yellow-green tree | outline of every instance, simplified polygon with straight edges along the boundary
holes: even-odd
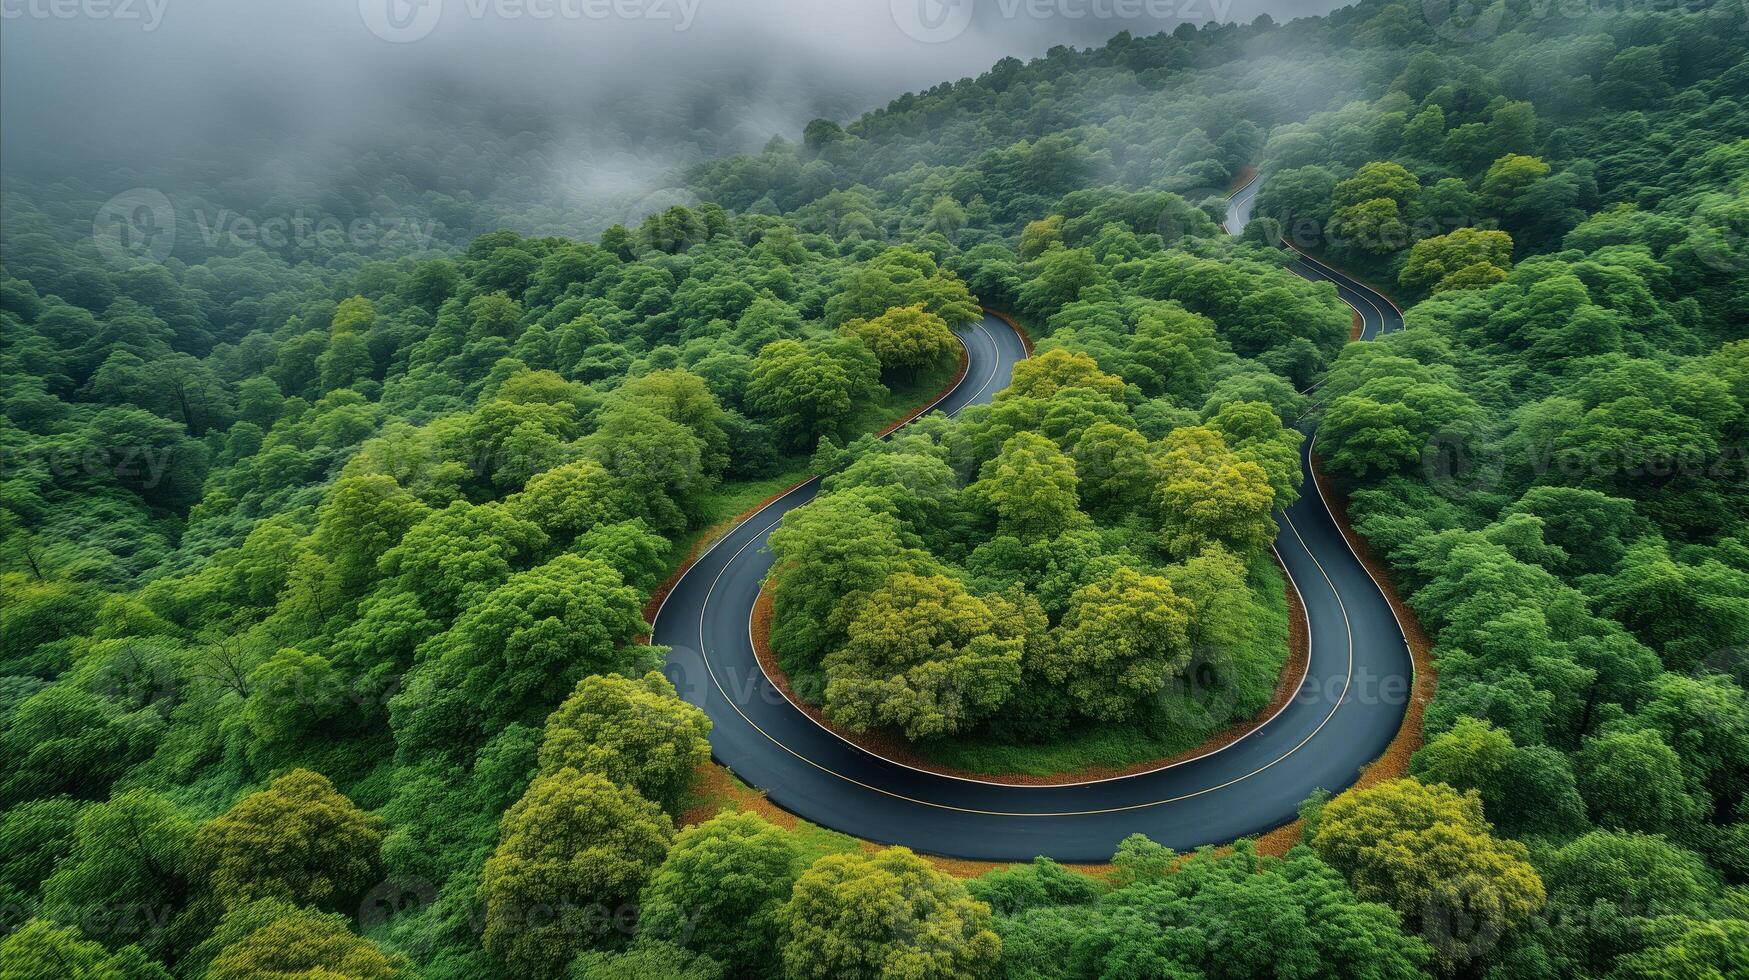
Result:
[[[1219,543],[1245,558],[1264,551],[1273,539],[1277,529],[1271,513],[1278,502],[1266,468],[1235,453],[1219,430],[1200,426],[1185,426],[1172,430],[1162,442],[1156,464],[1161,479],[1154,496],[1160,512],[1162,544],[1174,555],[1191,557],[1209,543]]]
[[[1054,348],[1019,362],[1014,366],[1009,386],[995,396],[997,401],[1021,398],[1048,399],[1064,388],[1088,388],[1116,402],[1123,402],[1125,388],[1123,379],[1100,370],[1097,362],[1087,354]]]
[[[908,306],[895,307],[872,319],[855,319],[843,324],[842,331],[860,342],[875,354],[883,371],[914,376],[922,369],[941,364],[954,355],[960,346],[945,320],[927,310],[921,303]]]
[[[243,797],[230,810],[200,828],[194,839],[196,858],[206,871],[213,896],[227,908],[260,899],[271,898],[322,908],[344,908],[377,878],[382,833],[379,819],[362,811],[319,773],[297,768],[272,782],[267,788]]]
[[[1333,212],[1329,225],[1329,234],[1334,239],[1345,239],[1354,248],[1377,253],[1388,253],[1410,245],[1406,217],[1420,193],[1419,181],[1412,172],[1393,162],[1371,162],[1361,167],[1354,176],[1335,185],[1332,195]]]
[[[1456,229],[1448,234],[1427,238],[1415,243],[1398,279],[1406,287],[1435,293],[1458,289],[1480,288],[1505,280],[1511,265],[1513,242],[1508,232],[1465,227]]]
[[[1052,643],[1041,659],[1041,673],[1054,684],[1062,686],[1079,712],[1102,721],[1132,717],[1144,700],[1160,690],[1169,676],[1183,669],[1191,658],[1190,630],[1194,605],[1187,599],[1177,595],[1167,579],[1120,567],[1113,574],[1076,590]]]
[[[833,719],[858,730],[893,725],[912,738],[936,737],[964,730],[999,709],[1018,683],[1029,633],[1042,633],[1043,612],[1032,605],[1033,616],[1004,598],[972,596],[958,580],[945,576],[900,572],[855,605],[849,624],[849,643],[826,657],[825,710]]]
[[[555,977],[574,955],[590,947],[610,944],[634,908],[640,891],[664,855],[673,836],[673,823],[659,807],[628,787],[617,786],[599,775],[566,768],[537,778],[500,821],[498,846],[484,864],[477,894],[486,914],[482,945],[517,975]]]
[[[1009,438],[997,456],[982,465],[978,480],[969,489],[970,495],[995,513],[999,530],[1023,539],[1055,536],[1075,523],[1085,520],[1078,510],[1078,481],[1073,460],[1043,435],[1023,431]]]
[[[990,906],[971,898],[963,886],[905,848],[890,848],[874,854],[854,853],[828,855],[802,873],[782,914],[788,938],[782,953],[785,976],[798,980],[890,980],[965,980],[988,975],[997,963],[1002,943],[991,927]]]
[[[1311,844],[1326,861],[1347,875],[1360,898],[1387,902],[1403,914],[1407,927],[1423,932],[1443,960],[1458,963],[1531,920],[1545,902],[1545,889],[1522,844],[1494,837],[1477,792],[1461,793],[1443,784],[1425,785],[1413,779],[1402,779],[1342,794],[1323,806]]]
[[[1062,215],[1052,215],[1030,222],[1022,230],[1020,241],[1019,256],[1022,260],[1035,258],[1045,252],[1050,246],[1061,242],[1064,219]]]
[[[344,916],[322,913],[280,901],[266,900],[249,904],[228,913],[206,945],[222,944],[204,974],[210,980],[261,980],[265,978],[316,977],[355,980],[396,980],[409,974],[407,961],[401,956],[388,954],[370,941],[352,932]]]
[[[540,772],[547,775],[566,768],[599,775],[635,789],[670,812],[677,812],[699,766],[708,762],[710,721],[700,709],[680,699],[672,682],[654,670],[637,679],[611,675],[593,675],[582,679],[570,697],[548,717],[538,756]]]

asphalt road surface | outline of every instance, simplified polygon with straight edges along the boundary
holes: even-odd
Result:
[[[1413,686],[1411,654],[1390,606],[1347,544],[1316,487],[1308,481],[1301,500],[1282,514],[1275,547],[1305,603],[1311,646],[1307,675],[1295,697],[1261,727],[1224,748],[1170,766],[1119,778],[1053,786],[1015,785],[928,773],[872,754],[841,739],[794,706],[765,676],[752,650],[749,625],[758,590],[772,562],[766,538],[785,514],[814,497],[818,480],[797,487],[741,524],[714,545],[676,585],[655,617],[653,641],[673,648],[666,670],[686,699],[702,707],[714,723],[710,739],[714,758],[781,807],[817,824],[874,841],[907,846],[921,852],[980,860],[1026,860],[1041,854],[1063,861],[1105,862],[1123,838],[1138,832],[1179,851],[1261,833],[1295,819],[1297,805],[1320,787],[1335,793],[1355,782],[1362,766],[1379,756],[1397,731]],[[970,357],[965,379],[933,409],[950,414],[991,399],[1026,352],[1018,336],[999,319],[988,317],[958,333]],[[1307,278],[1329,280],[1363,318],[1365,338],[1401,326],[1401,316],[1386,298],[1303,255],[1292,268]],[[1237,232],[1249,216],[1256,182],[1234,195],[1227,227]]]

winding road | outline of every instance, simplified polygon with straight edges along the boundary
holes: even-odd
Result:
[[[1006,784],[930,773],[884,758],[841,739],[792,704],[766,677],[754,653],[749,626],[758,591],[773,561],[766,539],[785,514],[811,500],[820,486],[816,478],[789,491],[734,528],[699,559],[673,587],[654,619],[652,641],[672,647],[666,670],[686,699],[702,707],[714,724],[710,739],[713,757],[784,809],[815,823],[866,839],[944,856],[993,861],[1027,860],[1040,854],[1072,862],[1105,862],[1123,838],[1138,832],[1179,851],[1261,833],[1295,819],[1297,805],[1319,788],[1337,792],[1357,780],[1360,768],[1382,753],[1398,729],[1413,687],[1411,654],[1391,607],[1345,540],[1314,481],[1296,504],[1280,514],[1275,548],[1304,601],[1311,646],[1306,678],[1296,696],[1254,732],[1216,751],[1150,771],[1108,779],[1048,786]],[[989,399],[1005,386],[1026,349],[1014,331],[993,316],[958,332],[970,359],[964,379],[932,408],[950,415]],[[1401,315],[1386,298],[1303,254],[1291,266],[1301,276],[1329,281],[1361,317],[1366,338],[1401,326]],[[1230,201],[1227,227],[1236,233],[1249,216],[1259,183],[1254,179]]]

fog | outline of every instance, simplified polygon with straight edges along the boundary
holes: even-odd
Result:
[[[368,152],[403,158],[462,133],[469,142],[524,137],[536,159],[527,168],[578,194],[629,194],[660,185],[662,173],[704,155],[755,149],[776,133],[794,137],[810,117],[847,119],[902,93],[981,72],[1002,56],[1036,57],[1055,44],[1095,45],[1124,29],[1138,35],[1216,21],[1247,21],[1267,12],[1279,21],[1339,7],[1337,0],[904,0],[50,0],[0,0],[0,159],[9,175],[51,176],[69,172],[166,181],[204,163],[222,165],[231,177],[305,176]],[[431,179],[442,182],[443,164],[430,160]]]

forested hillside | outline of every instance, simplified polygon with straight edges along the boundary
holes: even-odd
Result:
[[[174,192],[165,247],[95,223],[133,183],[105,174],[6,183],[0,220],[0,976],[478,978],[1749,977],[1749,11],[1734,3],[1576,10],[1512,0],[1475,23],[1428,18],[1420,2],[1369,0],[1324,18],[1205,27],[1017,60],[677,176],[695,200],[606,228],[510,176],[477,201],[365,163],[313,214],[398,214],[395,223],[290,241],[209,227],[226,207],[260,219],[297,207],[213,175],[209,194]],[[1097,870],[1039,862],[979,874],[781,818],[709,762],[709,719],[659,673],[665,650],[646,644],[652,595],[735,515],[810,474],[828,473],[823,493],[774,532],[772,646],[797,690],[834,723],[969,769],[1128,764],[1181,751],[1265,706],[1289,652],[1274,514],[1304,492],[1300,444],[1311,422],[1331,486],[1433,642],[1439,684],[1407,774],[1305,805],[1292,849],[1269,857],[1251,841],[1180,857],[1138,835]],[[980,306],[1015,315],[1037,347],[993,403],[871,438],[951,382]],[[1281,238],[1392,293],[1406,329],[1360,344],[1333,287],[1292,276]],[[1241,236],[1221,232],[1225,196],[1255,169],[1264,176],[1256,218]],[[515,146],[445,166],[514,169]]]

